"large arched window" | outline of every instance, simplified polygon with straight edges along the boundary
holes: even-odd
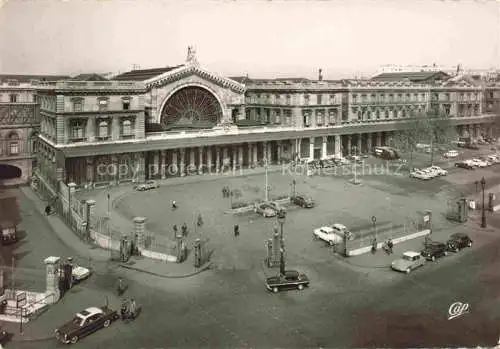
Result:
[[[8,149],[9,155],[16,155],[20,153],[20,151],[19,136],[15,133],[11,133],[8,138]]]
[[[109,131],[108,122],[104,120],[102,121],[100,121],[98,125],[98,136],[101,138],[107,138],[109,135]]]
[[[215,96],[209,91],[204,88],[196,86],[188,86],[177,91],[167,101],[162,111],[161,118],[161,122],[167,130],[170,129],[209,128],[213,127],[221,120],[223,115],[221,106]]]
[[[128,136],[132,135],[132,122],[129,120],[124,120],[122,123],[122,132],[123,136]]]

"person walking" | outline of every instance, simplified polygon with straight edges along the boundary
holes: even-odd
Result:
[[[234,237],[238,237],[240,235],[239,226],[237,223],[235,226],[234,224]]]
[[[132,319],[135,319],[137,310],[137,307],[136,302],[134,298],[131,298],[129,308],[129,314]]]
[[[182,236],[185,237],[188,235],[187,227],[187,223],[186,225],[185,221],[181,228],[182,232]]]
[[[46,205],[45,210],[45,212],[47,216],[50,215],[51,211],[51,209],[50,205]]]

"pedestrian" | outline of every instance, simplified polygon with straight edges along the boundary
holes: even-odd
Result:
[[[177,206],[175,199],[173,202],[172,200],[172,210],[174,210],[178,207]]]
[[[121,277],[118,279],[117,286],[117,295],[120,296],[125,292],[126,288],[126,287],[122,278]]]
[[[393,244],[392,239],[389,239],[387,243],[387,245],[389,249],[390,254],[394,253],[393,252]]]
[[[182,236],[185,237],[188,235],[187,227],[187,223],[186,225],[185,221],[181,228],[182,232]]]
[[[203,221],[201,213],[198,214],[197,223],[198,227],[201,227],[203,225]]]
[[[50,205],[46,205],[45,210],[45,212],[47,216],[50,215],[51,209]]]
[[[128,309],[130,317],[133,319],[135,319],[137,308],[136,304],[135,299],[131,298],[130,302],[129,309]]]
[[[238,237],[240,233],[239,231],[239,227],[237,223],[235,226],[234,224],[234,236],[237,237]]]
[[[375,238],[373,238],[372,243],[372,250],[371,248],[372,253],[376,253],[377,249],[377,239]]]

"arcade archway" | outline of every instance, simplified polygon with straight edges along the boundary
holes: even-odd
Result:
[[[20,178],[22,175],[22,170],[16,166],[11,165],[7,164],[0,164],[0,180],[4,180]]]
[[[222,118],[223,114],[221,106],[218,100],[211,92],[204,88],[197,86],[189,86],[181,89],[174,93],[167,101],[162,111],[160,121],[164,129],[168,130],[177,129],[208,128],[214,127]]]

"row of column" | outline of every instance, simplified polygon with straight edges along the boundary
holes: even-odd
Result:
[[[472,137],[473,138],[479,138],[479,136],[487,137],[492,138],[493,136],[493,127],[489,126],[483,126],[479,124],[474,124],[472,125],[464,125],[458,126],[458,131],[460,135],[461,136],[465,136],[465,131],[467,131],[468,136]]]
[[[375,133],[369,133],[361,134],[361,133],[357,135],[357,142],[356,146],[360,149],[362,148],[362,138],[365,134],[367,138],[367,148],[369,152],[373,146],[382,146],[382,132],[377,132]],[[335,135],[334,144],[334,154],[336,157],[340,157],[342,153],[342,140],[340,135]],[[328,136],[323,136],[322,139],[321,158],[325,158],[329,155],[327,149]],[[309,158],[312,159],[314,158],[314,154],[315,144],[316,137],[310,137],[309,142]],[[352,142],[352,135],[346,135],[347,139],[347,154],[351,155],[353,145]],[[301,145],[302,139],[296,139],[296,149],[301,149]]]

